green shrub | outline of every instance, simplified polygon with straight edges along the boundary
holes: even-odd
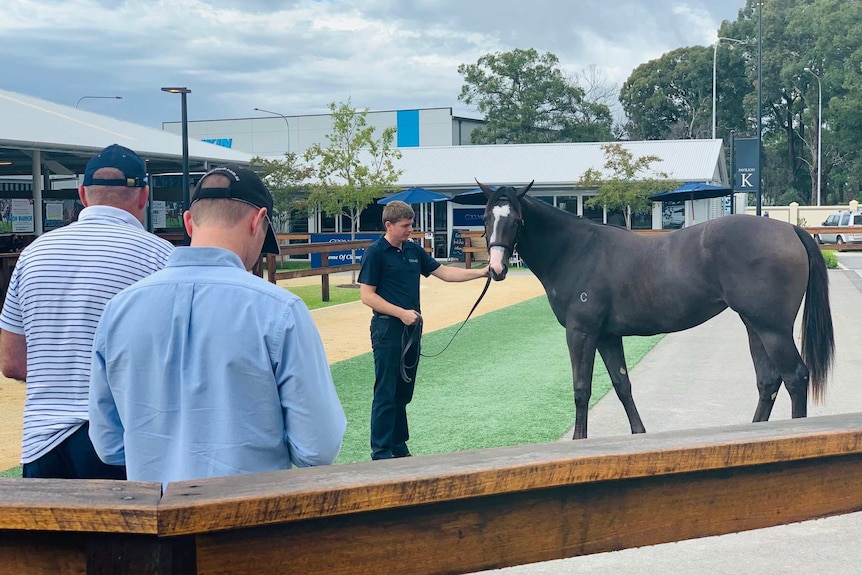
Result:
[[[838,269],[838,260],[836,251],[832,250],[821,250],[828,269]]]

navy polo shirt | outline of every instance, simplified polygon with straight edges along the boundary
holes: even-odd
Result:
[[[419,282],[419,274],[427,277],[440,266],[420,245],[412,241],[404,241],[400,249],[394,247],[383,236],[364,251],[358,282],[376,287],[376,293],[388,302],[403,308],[420,311]]]

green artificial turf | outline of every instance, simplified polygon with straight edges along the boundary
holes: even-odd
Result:
[[[413,454],[427,454],[554,441],[562,437],[574,423],[572,377],[564,330],[554,318],[545,295],[470,320],[442,356],[421,358],[413,401],[408,407],[411,438],[409,445]],[[337,464],[370,459],[369,434],[370,411],[374,378],[373,359],[370,353],[331,365],[333,376],[349,424]],[[633,367],[663,336],[629,337],[624,340],[628,367]],[[431,355],[443,350],[458,325],[423,335],[422,354]],[[591,406],[608,392],[611,384],[601,359],[597,357],[594,373]]]
[[[22,474],[22,466],[18,466],[4,471],[0,471],[0,478],[20,478]]]
[[[310,310],[321,308],[344,303],[348,303],[360,300],[359,287],[350,287],[344,288],[330,285],[330,301],[326,302],[322,301],[322,289],[319,283],[318,284],[285,288],[289,291],[300,297],[306,304]]]

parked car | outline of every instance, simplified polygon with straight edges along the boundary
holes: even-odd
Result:
[[[849,227],[859,226],[859,233],[822,233],[817,235],[817,241],[822,244],[825,243],[835,243],[840,244],[862,242],[862,212],[841,211],[832,213],[828,216],[827,220],[822,223],[822,226]]]

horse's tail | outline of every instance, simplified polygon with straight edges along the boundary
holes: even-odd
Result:
[[[809,384],[810,396],[817,405],[825,398],[827,378],[833,362],[834,352],[834,335],[829,298],[828,283],[828,275],[825,261],[817,244],[810,234],[797,226],[793,228],[805,247],[809,263],[809,272],[802,326],[802,357],[809,371]]]

